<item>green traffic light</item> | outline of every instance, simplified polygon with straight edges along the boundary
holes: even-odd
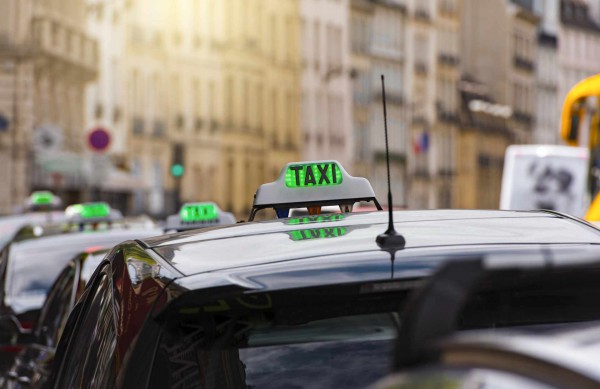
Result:
[[[180,164],[173,164],[171,168],[171,174],[172,176],[177,178],[182,177],[185,171],[185,168]]]

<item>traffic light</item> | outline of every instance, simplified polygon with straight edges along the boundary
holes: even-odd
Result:
[[[182,144],[177,143],[173,144],[173,148],[172,161],[170,171],[171,175],[175,178],[180,178],[184,175],[185,171],[184,162],[184,148]]]

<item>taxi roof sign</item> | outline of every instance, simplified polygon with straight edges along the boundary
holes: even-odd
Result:
[[[222,211],[215,202],[199,202],[197,203],[187,203],[182,206],[178,214],[172,215],[167,218],[165,230],[179,232],[187,230],[221,225],[236,224],[236,219],[232,213]]]
[[[89,203],[75,204],[68,206],[65,210],[65,214],[71,221],[78,222],[99,222],[106,221],[108,222],[122,218],[122,214],[117,210],[111,208],[110,205],[105,202],[91,202]]]
[[[62,200],[51,192],[46,190],[36,191],[32,192],[30,196],[26,199],[25,204],[25,208],[31,210],[49,210],[59,208],[62,204]]]
[[[373,201],[378,209],[382,209],[368,180],[364,178],[350,176],[339,162],[334,160],[299,162],[288,163],[281,172],[277,180],[273,182],[261,185],[256,192],[252,209],[249,220],[253,220],[258,210],[269,208],[281,209],[331,205],[352,204],[361,201]]]

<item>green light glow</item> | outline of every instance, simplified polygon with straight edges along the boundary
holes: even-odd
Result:
[[[285,175],[285,183],[287,187],[292,188],[322,186],[332,186],[341,184],[343,179],[341,171],[338,165],[332,162],[325,162],[323,163],[315,163],[291,165],[287,168]]]
[[[180,213],[181,220],[184,222],[204,222],[213,221],[217,219],[219,215],[219,211],[215,205],[211,203],[194,203],[192,204],[186,204],[181,208]]]
[[[177,178],[182,177],[185,171],[185,168],[180,164],[173,164],[171,168],[171,172],[172,176]]]
[[[300,217],[296,217],[290,218],[286,220],[286,224],[293,225],[297,225],[313,223],[328,222],[334,222],[343,220],[345,216],[342,214],[333,214],[331,215],[316,215]]]
[[[94,219],[105,218],[109,216],[110,212],[110,207],[107,203],[101,202],[93,203],[83,204],[80,214],[82,218],[87,219]]]
[[[31,202],[35,205],[47,205],[51,204],[54,200],[54,196],[51,192],[47,191],[36,191],[31,194]]]
[[[66,215],[70,217],[79,216],[83,219],[96,219],[107,218],[110,214],[110,207],[107,203],[103,202],[99,202],[95,203],[75,204],[69,206],[65,211]]]
[[[288,232],[290,238],[294,241],[300,241],[317,239],[332,238],[339,237],[343,236],[347,234],[349,229],[346,227],[326,227],[328,228],[308,229],[292,231]]]

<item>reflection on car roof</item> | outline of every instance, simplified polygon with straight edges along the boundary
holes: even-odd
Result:
[[[375,241],[375,236],[382,231],[387,220],[386,214],[382,212],[375,213],[338,215],[333,219],[308,219],[308,223],[293,223],[292,218],[254,224],[238,225],[201,232],[176,234],[165,238],[146,239],[145,243],[164,258],[168,260],[182,273],[188,275],[221,269],[306,258],[353,253],[372,253],[380,250]],[[576,244],[600,244],[600,231],[581,223],[549,213],[536,212],[488,211],[403,211],[397,213],[397,229],[407,239],[406,250],[460,246],[502,246]]]

